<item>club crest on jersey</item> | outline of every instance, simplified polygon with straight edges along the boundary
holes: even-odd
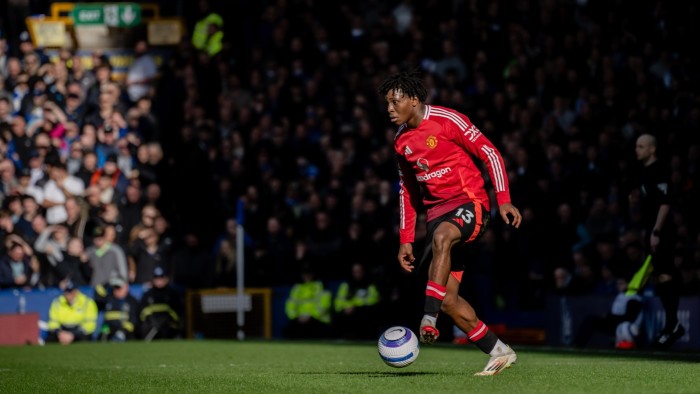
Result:
[[[416,163],[417,167],[424,171],[429,171],[429,164],[427,160],[423,158],[419,158]]]
[[[431,149],[434,149],[437,145],[438,142],[436,137],[434,135],[430,135],[427,139],[426,142],[427,146]]]
[[[413,153],[411,149],[406,144],[404,151],[404,156],[406,156]]]

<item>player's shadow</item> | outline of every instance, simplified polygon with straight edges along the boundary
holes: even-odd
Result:
[[[385,372],[367,371],[363,372],[357,371],[353,372],[347,371],[349,372],[338,372],[335,374],[344,375],[361,375],[370,378],[402,377],[421,376],[436,375],[439,373],[435,372],[419,372],[405,371]],[[329,373],[324,373],[322,374],[326,375]]]

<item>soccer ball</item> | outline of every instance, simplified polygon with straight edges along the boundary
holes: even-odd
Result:
[[[409,328],[401,326],[395,326],[389,328],[383,332],[378,341],[378,351],[381,358],[387,365],[397,368],[403,368],[413,363],[419,355],[419,342],[417,337]]]

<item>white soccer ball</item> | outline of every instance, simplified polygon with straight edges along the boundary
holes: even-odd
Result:
[[[417,337],[409,328],[401,326],[395,326],[389,328],[383,332],[378,341],[378,351],[381,358],[387,365],[397,368],[403,368],[413,363],[419,355],[419,342]]]

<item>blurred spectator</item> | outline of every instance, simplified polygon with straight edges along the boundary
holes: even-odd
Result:
[[[37,285],[39,278],[39,269],[38,264],[33,256],[33,252],[29,245],[17,235],[11,234],[5,240],[5,250],[7,251],[0,256],[0,288],[17,288],[30,289]]]
[[[289,231],[284,227],[279,218],[272,216],[267,221],[267,225],[264,237],[255,248],[255,263],[256,276],[258,283],[289,284],[293,283],[293,278],[297,276],[298,268],[291,264],[293,260],[294,247],[292,240],[289,236]]]
[[[91,340],[96,327],[98,315],[98,310],[95,301],[83,293],[70,281],[63,283],[63,294],[55,298],[52,303],[49,311],[48,332],[47,342],[58,342],[63,345],[67,345],[74,342]]]
[[[69,174],[64,163],[60,161],[48,163],[47,168],[49,179],[44,185],[39,203],[46,209],[46,219],[49,224],[55,224],[67,221],[68,215],[65,206],[66,198],[74,196],[77,197],[82,197],[85,191],[85,186],[79,178]]]
[[[150,229],[154,228],[156,219],[162,215],[159,210],[154,204],[146,204],[141,208],[140,213],[140,220],[136,224],[132,226],[129,234],[128,241],[127,245],[131,246],[135,241],[139,239],[139,234],[144,230]]]
[[[11,96],[4,93],[0,88],[0,125],[11,125],[13,117],[12,112],[13,113]]]
[[[93,114],[99,109],[100,102],[109,99],[111,103],[115,102],[109,97],[103,97],[103,88],[112,82],[112,68],[108,61],[94,65],[92,72],[94,73],[95,81],[87,90],[87,94],[85,99],[86,105],[86,122],[94,122],[95,119]],[[96,125],[101,125],[101,122],[98,118],[98,122],[92,124]]]
[[[86,105],[84,100],[85,90],[77,80],[67,85],[65,101],[63,104],[63,110],[68,121],[74,122],[79,129],[83,127],[86,111]]]
[[[134,158],[131,153],[128,140],[126,138],[122,138],[115,142],[118,150],[117,157],[117,165],[121,173],[128,179],[132,178],[132,173],[134,166]]]
[[[182,335],[182,318],[184,312],[182,306],[181,294],[171,286],[169,274],[161,267],[156,267],[153,271],[152,276],[151,287],[145,291],[141,298],[139,306],[139,316],[141,337],[148,341],[155,339],[167,339],[180,338]]]
[[[73,237],[68,240],[67,251],[62,262],[57,265],[57,270],[59,273],[59,279],[63,274],[65,279],[69,279],[75,283],[82,283],[82,285],[89,285],[91,280],[92,270],[89,264],[89,261],[84,253],[84,245],[82,239],[78,237]]]
[[[380,296],[377,286],[365,271],[365,266],[359,262],[352,264],[350,279],[341,282],[335,296],[333,324],[335,334],[341,338],[352,339],[374,339],[378,333],[380,320],[379,309]]]
[[[285,329],[285,337],[290,339],[313,338],[317,339],[326,337],[330,334],[332,299],[330,291],[326,289],[322,281],[316,279],[316,275],[313,269],[308,263],[301,267],[301,281],[293,285],[285,304],[286,315],[289,320]]]
[[[82,58],[77,53],[73,53],[71,59],[67,60],[67,64],[69,64],[69,80],[75,83],[77,83],[83,93],[87,92],[96,82],[95,69],[90,69],[86,68]]]
[[[73,196],[66,198],[65,207],[67,215],[66,224],[69,228],[69,231],[72,236],[82,239],[84,238],[85,228],[89,219],[87,210],[88,208],[87,204],[85,204],[83,199]]]
[[[26,119],[28,130],[35,130],[42,121],[43,123],[43,105],[48,101],[47,84],[41,79],[33,79],[33,84],[30,80],[30,91],[27,95],[23,97],[19,111],[19,115]],[[38,58],[33,56],[28,60],[32,63],[38,62]],[[26,133],[31,136],[33,133],[29,131]]]
[[[147,144],[160,141],[159,126],[160,122],[153,112],[153,98],[149,96],[142,96],[127,113],[127,134],[131,133],[138,137],[142,143]]]
[[[127,71],[126,80],[126,85],[129,99],[133,105],[142,98],[153,94],[152,90],[156,83],[159,75],[158,68],[154,58],[149,52],[149,47],[148,42],[144,39],[138,39],[134,46],[134,59]]]
[[[217,287],[236,287],[237,239],[237,230],[238,224],[235,218],[229,218],[226,220],[224,233],[218,238],[215,244],[213,252],[214,258],[214,269],[213,273],[212,286]],[[256,261],[252,264],[257,267],[260,263]]]
[[[128,281],[128,269],[126,257],[122,247],[107,240],[105,227],[98,226],[93,229],[92,236],[92,240],[93,244],[85,250],[85,255],[89,261],[92,272],[90,286],[104,285],[108,283],[111,278],[117,277]]]
[[[18,168],[26,168],[29,164],[30,155],[33,148],[32,138],[26,133],[26,120],[21,116],[15,116],[11,121],[11,139],[8,143],[8,155],[13,161]]]
[[[79,140],[71,143],[67,157],[65,158],[66,168],[68,173],[75,176],[80,170],[83,164],[84,152],[82,144]],[[89,178],[84,179],[81,177],[79,177],[85,185],[85,181],[89,179]]]
[[[45,285],[56,286],[61,280],[66,279],[66,272],[59,272],[59,264],[63,262],[66,255],[69,236],[68,229],[64,222],[58,224],[50,225],[45,228],[34,243],[34,249],[38,256],[45,258],[49,265],[50,269],[45,270],[47,275],[42,274],[42,281]],[[86,284],[81,282],[81,278],[76,278],[75,283],[79,286]]]
[[[7,64],[9,56],[7,49],[8,49],[7,40],[5,36],[0,39],[0,79],[5,80],[8,75]]]
[[[100,190],[100,200],[103,204],[118,201],[125,192],[129,182],[126,176],[119,168],[117,164],[117,158],[116,154],[110,154],[105,160],[103,167],[96,169],[91,176],[89,186],[97,186]]]
[[[97,170],[97,155],[92,151],[85,151],[82,156],[81,164],[77,171],[73,174],[82,180],[85,186],[85,187],[89,187],[94,174]]]
[[[159,235],[154,228],[147,228],[140,231],[136,240],[132,243],[128,253],[129,265],[129,279],[132,283],[145,284],[151,282],[153,273],[156,267],[168,267],[170,266],[168,245],[160,243]]]
[[[104,317],[102,326],[100,330],[100,339],[104,341],[124,342],[125,341],[135,339],[139,333],[138,302],[136,298],[128,292],[130,288],[128,282],[116,277],[109,280],[109,290],[105,290],[106,294],[102,297],[96,294],[95,300],[98,306],[98,309],[104,313]]]
[[[151,157],[154,152],[151,148],[152,144],[143,144],[137,147],[136,158],[131,176],[138,179],[141,184],[145,186],[157,182],[158,178],[157,170],[155,164],[158,160],[157,156]]]
[[[143,192],[139,185],[132,182],[130,182],[126,189],[125,194],[121,197],[117,203],[117,208],[119,212],[119,223],[123,230],[121,233],[119,240],[120,245],[128,245],[132,235],[131,232],[136,225],[140,222],[143,203]]]

